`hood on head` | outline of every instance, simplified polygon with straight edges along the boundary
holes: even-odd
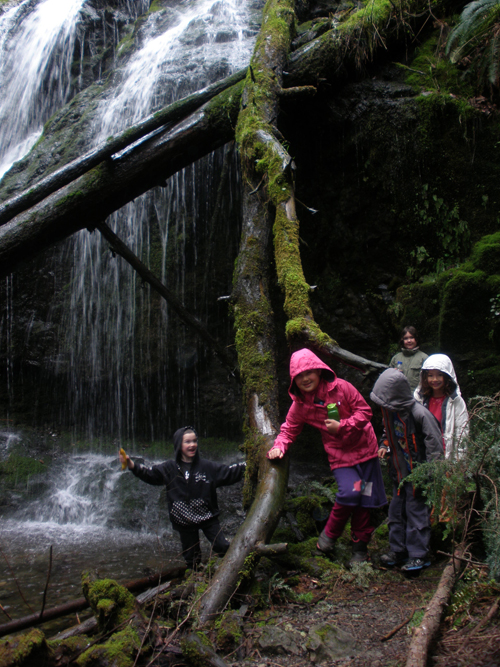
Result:
[[[453,364],[448,356],[444,354],[435,354],[428,357],[424,362],[421,370],[436,370],[442,373],[446,373],[451,378],[453,382],[457,385],[457,379]]]
[[[198,436],[197,432],[195,428],[191,426],[184,426],[177,430],[176,431],[173,436],[174,448],[174,455],[176,459],[180,456],[181,452],[181,448],[183,436],[186,432],[194,432]]]
[[[380,375],[375,384],[370,395],[372,401],[381,407],[393,411],[408,412],[415,401],[408,380],[404,374],[396,369],[392,368],[388,368]]]
[[[303,348],[293,353],[290,360],[290,373],[291,383],[289,389],[290,394],[300,395],[300,392],[295,384],[295,379],[297,375],[305,371],[314,370],[322,370],[322,377],[331,382],[335,380],[336,376],[332,369],[310,350],[306,348]]]

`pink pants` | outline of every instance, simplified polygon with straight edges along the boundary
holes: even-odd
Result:
[[[370,512],[368,508],[357,506],[353,506],[341,505],[336,502],[331,512],[325,527],[325,533],[329,538],[336,539],[341,535],[350,516],[351,519],[351,532],[353,541],[357,542],[361,541],[367,543],[370,541],[371,535],[374,529],[370,524]]]

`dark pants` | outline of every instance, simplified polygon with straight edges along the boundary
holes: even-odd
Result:
[[[213,521],[206,525],[202,525],[195,527],[182,527],[179,531],[182,547],[182,554],[188,566],[192,568],[201,562],[201,550],[199,538],[199,530],[201,529],[211,544],[213,552],[218,555],[224,555],[227,551],[230,545],[226,538],[218,521]]]
[[[430,511],[421,494],[414,495],[413,485],[406,482],[398,491],[398,486],[394,486],[393,497],[389,506],[388,520],[389,526],[389,543],[391,551],[398,553],[408,553],[409,558],[425,558],[428,553],[431,532],[430,523]]]

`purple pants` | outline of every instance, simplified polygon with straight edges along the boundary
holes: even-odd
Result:
[[[374,529],[370,524],[370,507],[380,507],[388,503],[386,496],[378,456],[352,467],[334,469],[333,473],[338,485],[338,490],[335,503],[325,527],[325,532],[327,536],[333,539],[340,537],[349,518],[351,519],[351,532],[353,541],[360,541],[368,543]]]

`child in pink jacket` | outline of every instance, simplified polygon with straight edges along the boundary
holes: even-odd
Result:
[[[370,407],[352,384],[336,377],[335,373],[309,349],[301,349],[292,354],[290,365],[291,384],[289,388],[292,404],[273,446],[267,454],[269,459],[282,458],[306,423],[316,427],[320,432],[332,471],[338,485],[338,493],[327,523],[318,540],[317,548],[328,555],[333,552],[336,540],[340,537],[349,518],[351,518],[352,556],[350,563],[367,561],[367,545],[374,529],[370,524],[370,508],[380,507],[387,503],[378,456],[378,446],[376,437],[370,421],[372,414]],[[327,406],[336,402],[341,420],[327,419]]]

